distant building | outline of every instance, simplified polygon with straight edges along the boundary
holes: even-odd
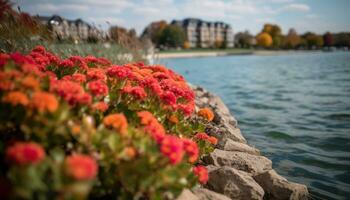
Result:
[[[69,20],[63,18],[63,17],[56,15],[54,15],[50,17],[44,16],[37,16],[37,19],[43,24],[48,26],[56,37],[60,40],[70,39],[77,40],[87,40],[93,38],[99,40],[104,39],[105,35],[105,33],[101,30],[97,29],[97,28],[92,26],[86,22],[80,19],[74,20]]]
[[[182,27],[186,33],[187,39],[191,48],[198,47],[203,48],[223,46],[226,47],[234,47],[234,38],[233,31],[230,25],[222,22],[209,22],[198,19],[192,18],[188,18],[181,21],[179,20],[173,20],[171,24],[174,24]]]

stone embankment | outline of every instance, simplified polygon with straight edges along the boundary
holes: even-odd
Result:
[[[230,199],[245,200],[258,200],[262,199],[281,200],[300,200],[308,199],[309,194],[306,186],[296,183],[291,182],[279,175],[272,168],[272,161],[261,155],[259,150],[248,145],[246,140],[238,127],[237,120],[231,115],[229,110],[219,97],[199,87],[193,87],[196,93],[196,106],[200,108],[209,107],[213,110],[215,117],[213,121],[207,126],[206,131],[209,135],[217,137],[219,142],[216,146],[214,151],[202,158],[201,163],[206,165],[209,172],[209,182],[202,188],[198,188],[191,190],[184,190],[177,200],[226,200]]]

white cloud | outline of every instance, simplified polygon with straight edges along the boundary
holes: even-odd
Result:
[[[275,21],[275,19],[271,18],[257,18],[259,19],[255,19],[255,23],[256,22],[260,24],[270,23],[274,23]]]
[[[305,17],[308,19],[318,19],[319,17],[319,15],[313,14],[307,14]]]
[[[71,11],[80,12],[89,10],[89,6],[82,4],[71,4],[67,5],[65,4],[61,5],[57,5],[50,3],[43,3],[45,4],[40,4],[36,6],[37,12],[53,12],[67,11]]]
[[[306,12],[310,10],[310,7],[308,5],[304,4],[298,4],[294,3],[296,4],[289,4],[283,7],[282,7],[281,11],[293,11],[302,12]]]

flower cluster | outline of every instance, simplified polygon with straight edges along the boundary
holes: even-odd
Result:
[[[43,147],[36,143],[30,142],[18,142],[9,147],[6,151],[6,157],[9,162],[19,165],[35,164],[41,162],[45,157],[45,152],[43,148]]]
[[[203,153],[208,153],[208,146],[217,144],[217,139],[204,133],[202,122],[193,116],[195,108],[194,94],[182,76],[163,66],[157,65],[148,66],[141,63],[115,65],[103,58],[74,56],[64,59],[47,51],[44,47],[38,46],[25,56],[19,53],[0,54],[0,132],[0,146],[7,147],[2,156],[5,164],[1,171],[0,180],[5,179],[14,188],[13,199],[56,194],[61,198],[104,198],[116,195],[128,199],[137,194],[146,199],[164,199],[164,195],[171,193],[176,196],[179,192],[179,187],[192,187],[198,183],[205,184],[209,178],[205,167],[195,166]],[[197,113],[209,121],[213,120],[214,116],[210,110],[203,109]],[[24,184],[17,178],[29,173],[27,182],[32,184]]]

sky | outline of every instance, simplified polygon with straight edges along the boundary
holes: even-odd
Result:
[[[165,20],[170,22],[174,19],[180,20],[188,17],[192,17],[210,21],[222,21],[231,25],[235,33],[241,31],[248,30],[254,34],[260,32],[264,23],[273,23],[281,26],[283,33],[287,33],[290,28],[295,28],[298,33],[302,33],[310,31],[322,34],[328,31],[335,32],[350,31],[350,24],[348,21],[350,18],[350,0],[13,0],[12,2],[21,8],[22,11],[27,12],[33,15],[37,14],[47,16],[57,14],[69,19],[75,19],[80,18],[103,29],[107,29],[111,25],[116,25],[128,28],[135,28],[138,34],[141,34],[144,28],[150,23],[154,21]]]

